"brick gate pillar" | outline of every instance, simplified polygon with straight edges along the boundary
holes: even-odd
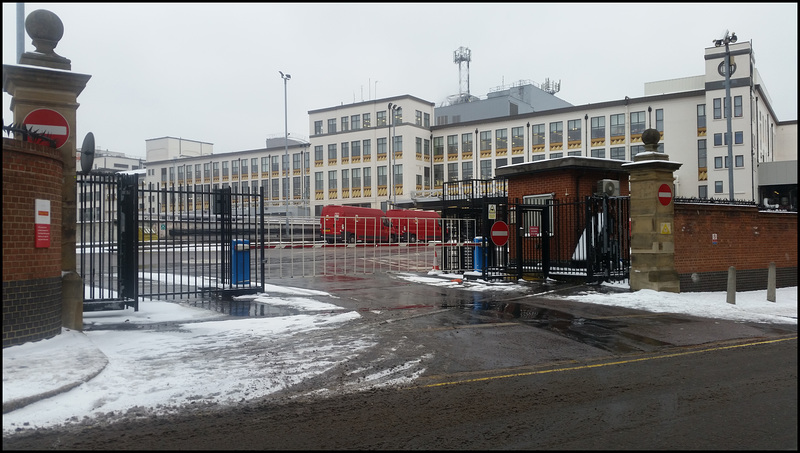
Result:
[[[62,115],[68,125],[68,135],[65,143],[60,146],[64,164],[62,194],[62,222],[61,226],[63,326],[75,330],[82,330],[83,296],[83,284],[77,272],[76,253],[77,189],[76,174],[76,111],[79,106],[77,99],[91,76],[82,74],[72,73],[70,60],[56,54],[54,49],[63,35],[64,28],[60,18],[48,10],[36,10],[29,14],[25,22],[25,28],[36,50],[32,52],[26,52],[20,57],[19,66],[3,64],[3,89],[12,96],[11,106],[14,124],[22,124],[27,115],[36,109],[50,109]],[[59,132],[45,131],[53,135]]]
[[[657,151],[660,134],[656,129],[647,129],[642,135],[645,151],[633,157],[635,162],[622,165],[630,172],[631,263],[630,276],[630,290],[652,289],[657,291],[680,292],[679,277],[674,265],[674,235],[672,230],[674,226],[674,173],[683,163],[669,161],[669,156]]]

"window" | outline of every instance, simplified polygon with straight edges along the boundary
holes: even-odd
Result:
[[[723,182],[721,181],[715,181],[715,193],[718,194],[723,193]]]
[[[362,141],[362,149],[363,155],[365,159],[371,156],[371,139],[366,139]]]
[[[341,171],[342,189],[349,189],[349,169],[343,169]]]
[[[229,162],[227,161],[223,161],[222,164],[222,174],[223,178],[227,178],[229,175]],[[188,177],[191,178],[190,174]]]
[[[423,116],[423,127],[428,128],[430,127],[430,114],[428,113],[424,113]]]
[[[362,120],[363,126],[364,128],[368,128],[371,126],[371,122],[370,113],[365,113],[363,114],[362,115]]]
[[[363,169],[363,181],[364,187],[365,189],[370,188],[370,190],[372,186],[371,181],[371,169],[370,167],[366,167],[364,168]]]
[[[469,162],[462,162],[462,175],[463,179],[468,180],[473,178],[473,164],[470,160]]]
[[[742,96],[735,96],[734,99],[734,117],[742,117],[743,115],[742,102]]]
[[[328,159],[331,160],[336,160],[337,158],[337,145],[335,144],[329,144],[328,147]]]
[[[251,158],[250,168],[252,173],[258,173],[258,158]],[[215,172],[215,176],[218,176],[218,172],[216,170]],[[216,162],[215,165],[216,167]]]
[[[341,155],[342,159],[345,159],[350,157],[349,152],[349,144],[348,142],[344,142],[342,143],[341,144]]]
[[[707,199],[708,197],[708,189],[707,185],[702,185],[698,186],[698,197],[701,199]]]
[[[292,153],[293,165],[293,170],[301,170],[302,168],[302,153],[294,153],[293,155]]]
[[[592,117],[591,120],[591,139],[605,139],[605,117]]]
[[[279,162],[280,156],[276,155],[271,157],[271,160],[272,172],[278,172],[279,170]]]
[[[491,179],[492,175],[491,167],[492,161],[488,159],[480,161],[480,179]]]
[[[581,139],[581,120],[568,120],[568,142],[579,142]]]
[[[614,137],[625,136],[625,121],[624,114],[610,115],[610,136]]]
[[[434,166],[433,173],[434,187],[442,187],[444,180],[444,166],[441,164],[435,164]]]
[[[418,110],[416,110],[415,113],[415,124],[418,126],[422,126],[422,112]]]
[[[736,155],[735,158],[735,167],[744,167],[744,156],[742,155]]]
[[[232,166],[231,175],[234,177],[238,177],[239,173],[239,160],[234,160],[230,162]]]
[[[624,147],[613,147],[611,148],[610,149],[610,155],[611,159],[620,160],[626,160],[626,156],[625,149]]]
[[[492,149],[491,136],[491,131],[480,132],[480,150],[482,154],[486,152],[490,154]]]
[[[349,129],[348,125],[349,123],[349,118],[346,116],[342,117],[341,118],[341,131],[344,132],[348,131]]]
[[[328,189],[330,190],[334,190],[338,189],[337,180],[337,172],[334,170],[330,170],[332,171],[328,171]]]
[[[337,129],[336,128],[336,120],[334,119],[328,119],[328,132],[329,134],[336,133]]]
[[[663,133],[664,129],[664,113],[663,109],[656,109],[656,130]]]
[[[323,128],[323,124],[321,120],[319,120],[314,122],[314,131],[315,135],[318,135],[323,133],[322,126]]]
[[[350,122],[351,130],[358,130],[361,128],[360,123],[361,116],[359,115],[352,115],[350,119]]]
[[[423,152],[424,156],[429,156],[430,154],[430,140],[428,139],[424,139],[423,142]]]
[[[698,167],[703,168],[707,167],[707,153],[706,140],[701,138],[698,142]]]
[[[353,168],[351,171],[351,176],[352,188],[355,189],[361,188],[361,169],[359,168]]]
[[[743,132],[741,131],[735,131],[734,135],[735,139],[734,143],[737,144],[743,144]]]
[[[423,150],[422,143],[422,138],[416,136],[415,141],[415,153],[418,155],[422,155]]]
[[[267,157],[262,157],[261,160],[261,172],[263,173],[267,173],[269,170],[269,158]]]
[[[495,147],[497,153],[503,153],[507,152],[508,147],[507,140],[507,133],[508,133],[507,129],[498,129],[495,134],[496,138],[496,149]]]
[[[473,153],[473,133],[464,133],[461,137],[462,154],[467,153]]]
[[[351,155],[354,158],[360,157],[361,149],[361,142],[359,141],[354,141],[350,143],[350,147]]]
[[[706,126],[706,119],[705,104],[701,104],[697,105],[697,127],[700,128],[705,128]]]
[[[246,158],[242,159],[241,160],[241,173],[242,175],[246,175],[248,172],[248,159]]]
[[[638,154],[645,152],[645,149],[643,145],[632,145],[631,148],[631,159]]]
[[[714,164],[715,162],[714,168],[717,169],[723,168],[723,162],[722,157],[718,157],[720,156],[714,158]]]
[[[495,168],[497,168],[508,165],[507,164],[507,158],[500,158],[495,161]]]
[[[458,136],[456,135],[451,135],[447,136],[447,151],[448,155],[453,154],[458,154]]]
[[[568,151],[567,154],[567,156],[574,156],[579,157],[583,154],[582,153],[581,151]],[[512,163],[519,163],[515,160],[517,158],[515,158],[513,160],[512,158]]]
[[[563,156],[563,152],[560,152],[556,153],[551,153],[549,157],[552,159],[558,158],[562,158]]]
[[[512,130],[512,150],[520,150],[524,149],[524,127],[513,127]]]
[[[376,124],[378,127],[387,125],[386,115],[386,111],[379,111],[376,116],[376,120],[377,124]]]
[[[324,190],[324,187],[323,172],[316,172],[314,173],[315,183],[315,191],[320,191]]]
[[[402,153],[403,149],[403,137],[402,135],[398,135],[393,137],[393,152],[395,152]]]
[[[377,182],[378,186],[387,186],[387,167],[385,166],[380,166],[378,167],[377,168]]]
[[[525,158],[522,156],[515,156],[517,157],[512,157],[512,164],[515,164],[524,163]],[[576,151],[574,155],[578,156],[582,155],[580,151]]]
[[[321,145],[315,145],[315,149],[314,153],[316,162],[317,161],[319,161],[323,160],[323,146]]]
[[[448,163],[447,166],[448,181],[457,181],[458,179],[458,163]]]
[[[722,146],[723,144],[723,134],[721,133],[715,133],[714,136],[714,146]]]
[[[385,156],[387,153],[387,139],[385,138],[379,138],[375,141],[377,141],[377,155],[380,156]]]
[[[427,165],[423,170],[424,170],[424,188],[429,189],[430,187],[430,169]]]
[[[433,152],[434,158],[443,156],[444,152],[444,137],[434,137],[433,142]]]
[[[551,146],[555,144],[563,144],[563,122],[550,122],[550,142]]]
[[[272,186],[271,190],[272,198],[277,200],[280,196],[280,191],[279,193],[280,185],[280,181],[278,178],[274,178],[273,180],[272,178]]]
[[[640,111],[638,112],[631,112],[630,116],[631,120],[630,133],[632,135],[637,134],[641,134],[645,130],[646,126],[645,122],[646,120],[644,111]]]
[[[532,126],[532,145],[545,145],[545,124],[537,124]]]
[[[714,98],[713,101],[713,118],[716,119],[721,119],[722,117],[722,111],[721,98]]]
[[[605,150],[604,148],[601,148],[597,149],[592,149],[591,152],[591,157],[601,158],[605,158]]]
[[[531,161],[538,161],[546,159],[544,154],[533,154],[532,157]]]
[[[398,108],[392,111],[394,111],[394,117],[392,120],[392,125],[402,124],[402,108]]]

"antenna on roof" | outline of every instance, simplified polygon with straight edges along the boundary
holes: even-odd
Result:
[[[551,82],[549,78],[546,78],[544,83],[542,83],[541,88],[544,91],[552,95],[560,91],[561,81],[555,82]]]

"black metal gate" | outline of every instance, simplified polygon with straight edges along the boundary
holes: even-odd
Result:
[[[473,200],[473,206],[481,206],[479,223],[481,234],[476,241],[478,249],[474,253],[477,268],[485,279],[503,279],[516,280],[528,278],[573,277],[591,283],[629,279],[630,266],[629,197],[610,197],[604,195],[588,197],[582,201],[563,201],[545,198],[521,203],[496,204],[489,209],[483,200]],[[491,225],[499,221],[507,222],[510,240],[503,246],[495,245],[490,235]]]
[[[197,190],[167,188],[154,184],[140,183],[136,174],[78,175],[80,213],[79,218],[79,270],[86,288],[83,310],[104,309],[120,309],[130,305],[138,311],[138,300],[143,297],[188,299],[214,297],[225,298],[262,291],[264,279],[264,225],[263,194],[232,193],[230,188],[210,189],[208,185],[197,186]]]

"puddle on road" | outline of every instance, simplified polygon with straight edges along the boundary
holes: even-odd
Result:
[[[614,353],[649,352],[672,344],[622,330],[630,324],[619,320],[603,319],[592,319],[576,316],[566,312],[519,303],[477,301],[472,303],[461,302],[451,306],[472,310],[475,315],[471,317],[471,323],[496,322],[497,317],[514,319],[530,326],[549,330],[576,341]],[[636,318],[636,322],[640,324],[668,323],[687,322],[683,320],[659,315],[656,321],[651,318]]]

